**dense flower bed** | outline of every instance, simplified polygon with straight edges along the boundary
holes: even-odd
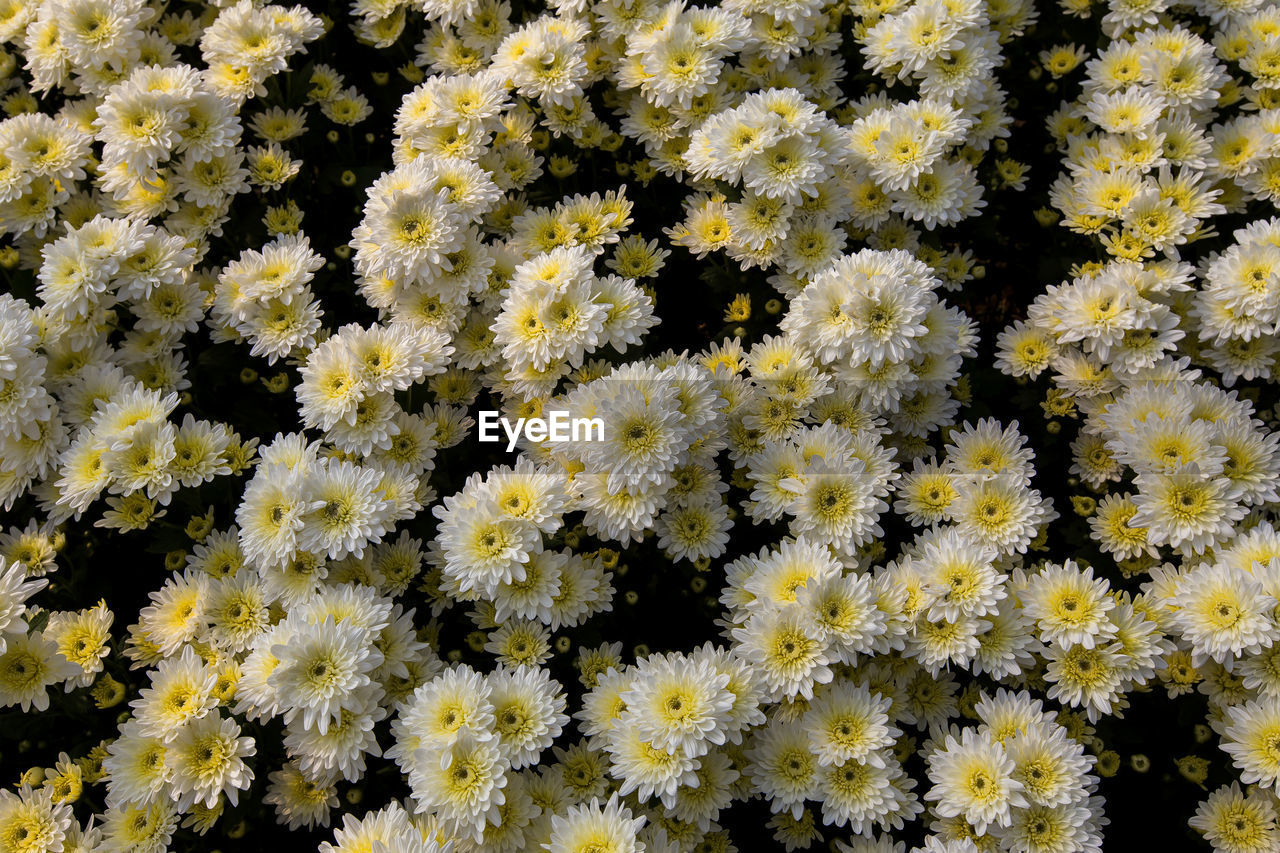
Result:
[[[1280,416],[1274,384],[1280,339],[1280,8],[1262,0],[731,0],[709,7],[651,0],[420,0],[301,6],[90,0],[0,0],[0,585],[0,852],[318,849],[348,853],[642,853],[816,848],[859,853],[1081,853],[1127,843],[1242,853],[1280,851]],[[535,431],[563,415],[575,432]],[[507,431],[484,441],[490,415]]]

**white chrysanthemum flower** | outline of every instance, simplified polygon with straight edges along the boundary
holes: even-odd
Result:
[[[727,713],[726,738],[729,743],[741,743],[742,733],[763,722],[766,717],[761,707],[763,700],[763,687],[757,677],[755,671],[749,663],[728,649],[707,643],[695,650],[689,657],[711,663],[717,671],[730,677],[725,687],[733,695],[733,703]]]
[[[125,803],[108,807],[104,815],[103,838],[105,846],[121,850],[158,851],[168,849],[174,832],[179,824],[180,812],[172,803],[160,801],[149,803]]]
[[[679,791],[672,807],[672,815],[679,820],[695,825],[703,831],[710,831],[713,823],[723,809],[728,808],[735,798],[735,791],[740,787],[742,775],[733,765],[729,757],[720,749],[714,749],[699,759],[699,765],[696,771],[697,786],[686,786]]]
[[[580,451],[589,471],[603,471],[608,473],[607,485],[611,492],[624,488],[635,488],[644,484],[665,485],[671,471],[677,463],[678,455],[688,442],[683,419],[678,409],[677,388],[671,383],[656,377],[629,382],[605,378],[609,387],[608,396],[600,400],[594,414],[604,422],[604,441],[584,443]]]
[[[387,715],[386,709],[379,706],[377,701],[382,692],[377,687],[361,691],[348,698],[344,706],[323,732],[316,728],[300,725],[300,719],[286,726],[285,747],[290,754],[297,756],[300,771],[312,780],[325,780],[336,774],[349,781],[358,781],[364,773],[366,754],[381,755],[373,730],[375,725]]]
[[[1117,495],[1109,494],[1098,502],[1094,515],[1090,518],[1091,536],[1099,545],[1102,550],[1118,561],[1145,555],[1154,557],[1158,556],[1158,551],[1147,542],[1148,529],[1130,524],[1139,511],[1130,494]]]
[[[985,672],[996,678],[1006,675],[1014,676],[1036,663],[1033,651],[1041,647],[1033,631],[1033,623],[1019,604],[1012,598],[1004,598],[1000,603],[997,611],[984,617],[989,627],[978,636],[978,649],[970,665],[973,673],[979,675]]]
[[[1116,460],[1131,467],[1138,472],[1173,473],[1184,465],[1195,463],[1203,477],[1215,477],[1221,474],[1226,460],[1225,448],[1215,443],[1214,426],[1205,421],[1186,418],[1165,418],[1152,414],[1143,420],[1133,422],[1124,433],[1108,441],[1107,445]]]
[[[852,663],[857,654],[871,654],[877,640],[885,635],[886,615],[877,605],[877,596],[872,575],[851,573],[806,581],[796,594],[796,601],[820,632],[832,651],[842,662]]]
[[[846,554],[870,538],[883,533],[877,522],[879,514],[888,505],[875,495],[876,481],[861,458],[851,458],[831,460],[816,456],[798,476],[784,479],[778,485],[796,495],[787,507],[787,512],[792,515],[791,530],[794,535],[808,537],[831,545]]]
[[[754,743],[748,751],[748,775],[755,790],[769,798],[771,811],[775,813],[788,812],[798,820],[805,800],[816,799],[819,789],[821,764],[811,750],[808,732],[804,726],[795,722],[779,722],[775,720],[756,733]]]
[[[1068,736],[1063,728],[1034,725],[1005,742],[1006,751],[1015,764],[1013,777],[1022,783],[1024,796],[1031,804],[1052,807],[1077,803],[1084,798],[1093,779],[1087,772],[1094,761],[1085,755],[1083,745]]]
[[[936,285],[936,279],[905,253],[864,250],[854,255],[842,257],[821,273],[795,299],[780,328],[794,335],[823,363],[846,362],[867,363],[873,371],[886,362],[895,363],[906,361],[915,339],[928,333],[923,321],[931,304],[932,295],[926,283]]]
[[[514,467],[498,466],[490,471],[476,492],[477,499],[488,498],[508,516],[534,524],[545,533],[552,534],[560,527],[562,515],[567,505],[566,485],[563,476],[551,470],[536,468],[529,459],[521,456]]]
[[[282,564],[292,558],[297,549],[297,538],[304,525],[304,515],[311,509],[312,503],[304,493],[304,473],[284,464],[265,463],[256,470],[253,478],[246,486],[244,495],[236,510],[236,520],[242,548],[253,563],[266,568]]]
[[[285,642],[274,645],[270,652],[279,662],[268,677],[267,684],[280,698],[286,724],[298,719],[303,727],[314,728],[323,736],[331,724],[341,721],[343,709],[356,709],[355,695],[372,682],[369,674],[382,663],[382,653],[372,645],[369,632],[348,619],[335,623],[331,617],[321,622],[296,626]]]
[[[630,278],[621,278],[614,274],[593,279],[593,302],[605,307],[603,326],[599,334],[600,347],[609,346],[620,352],[640,343],[649,330],[661,321],[655,314],[652,299]]]
[[[378,540],[387,530],[390,521],[387,517],[388,504],[377,491],[382,479],[382,472],[343,461],[330,459],[316,465],[309,473],[306,484],[311,510],[302,516],[302,527],[298,534],[298,546],[305,551],[327,554],[330,559],[338,559],[349,554],[361,556],[367,543]]]
[[[552,614],[556,599],[561,594],[566,568],[571,560],[579,559],[565,548],[562,552],[544,551],[531,555],[529,561],[524,564],[524,578],[497,585],[492,594],[495,621],[502,622],[511,617],[534,620],[547,624],[552,623]]]
[[[79,835],[78,828],[74,823],[70,802],[56,801],[53,786],[46,785],[34,790],[24,782],[15,793],[9,790],[0,790],[0,835],[13,850],[20,851],[61,851],[75,853],[72,835]]]
[[[886,815],[892,811],[897,792],[892,781],[906,776],[887,750],[878,763],[850,761],[820,767],[818,774],[818,798],[822,803],[823,823],[840,826],[849,825],[854,832],[866,832],[885,821]]]
[[[800,696],[811,700],[815,685],[832,681],[829,646],[816,625],[812,624],[802,609],[793,606],[766,610],[752,614],[745,626],[731,630],[737,645],[735,651],[752,666],[765,689],[767,697],[773,701]]]
[[[1148,129],[1160,115],[1165,106],[1164,98],[1147,88],[1136,87],[1117,92],[1094,92],[1084,105],[1083,113],[1085,117],[1109,133],[1119,134],[1132,132],[1140,136],[1146,133]]]
[[[1010,839],[1007,843],[1031,850],[1057,851],[1070,850],[1099,849],[1101,844],[1101,835],[1095,816],[1087,804],[1073,803],[1046,805],[1035,803],[1024,809],[1015,810],[1008,828],[1004,830],[1002,838]]]
[[[919,614],[907,639],[906,652],[931,673],[936,673],[949,666],[967,667],[980,649],[979,637],[991,623],[973,616],[962,615],[953,620],[928,618],[927,614]]]
[[[235,575],[224,577],[211,585],[201,614],[205,622],[208,640],[216,647],[234,653],[251,648],[258,637],[269,628],[268,601],[264,585],[258,577],[248,572],[240,572]]]
[[[536,525],[508,514],[488,496],[475,497],[465,491],[433,508],[433,512],[440,521],[437,538],[445,557],[444,573],[457,583],[461,592],[476,591],[490,596],[500,584],[523,581],[525,577],[525,565],[541,545],[541,533]]]
[[[498,663],[513,667],[533,666],[540,667],[550,659],[552,652],[550,631],[542,624],[525,620],[509,619],[490,633],[483,650],[495,656]]]
[[[233,806],[237,803],[239,791],[247,789],[254,778],[254,773],[243,760],[257,753],[253,737],[240,737],[241,729],[233,719],[210,714],[186,724],[166,751],[164,759],[170,774],[170,795],[179,810],[185,810],[197,803],[213,809],[223,795]]]
[[[362,377],[372,390],[380,392],[404,390],[428,377],[444,372],[453,349],[445,335],[436,329],[422,328],[403,323],[392,323],[388,325],[377,324],[366,329],[357,325],[343,326],[338,333],[362,372]]]
[[[109,781],[106,799],[108,806],[125,803],[147,803],[157,800],[167,787],[172,772],[165,760],[169,749],[161,739],[140,734],[137,722],[130,721],[121,726],[119,737],[107,746],[107,754],[103,761],[103,768],[108,773]]]
[[[462,665],[447,670],[416,689],[412,697],[405,703],[392,727],[398,744],[386,754],[401,763],[402,769],[420,745],[446,744],[457,738],[465,728],[482,737],[492,732],[494,723],[494,709],[490,700],[492,688],[487,680],[468,666]]]
[[[1276,630],[1275,616],[1276,600],[1251,573],[1223,564],[1201,566],[1183,578],[1173,599],[1172,622],[1186,642],[1191,643],[1194,665],[1200,666],[1210,659],[1228,666],[1234,661],[1247,655],[1257,655],[1273,644]]]
[[[498,740],[487,734],[480,739],[469,729],[462,729],[450,744],[435,749],[416,764],[409,778],[417,813],[430,812],[454,835],[481,840],[485,825],[496,822],[498,808],[503,804],[509,764]]]
[[[342,451],[361,456],[368,456],[376,451],[389,449],[393,438],[398,432],[397,415],[402,413],[391,391],[367,393],[355,406],[353,421],[339,420],[324,432],[326,441]]]
[[[152,674],[150,686],[140,691],[139,698],[129,703],[134,708],[138,731],[143,736],[171,742],[186,724],[205,715],[218,704],[213,692],[217,679],[216,673],[199,658],[190,646],[185,646],[180,656],[164,659]]]
[[[646,821],[644,817],[632,818],[632,811],[623,806],[615,793],[603,806],[597,798],[571,807],[563,814],[556,813],[551,818],[550,837],[545,848],[552,853],[567,853],[589,850],[611,853],[643,853],[645,845],[636,838]]]
[[[588,744],[594,749],[604,746],[605,736],[620,721],[627,706],[621,695],[631,688],[630,666],[623,669],[612,667],[597,675],[594,683],[583,696],[582,706],[573,716],[578,722],[580,731],[586,736]]]
[[[1041,723],[1055,723],[1055,714],[1045,711],[1042,701],[1025,691],[1015,692],[999,687],[993,695],[986,694],[975,705],[975,713],[985,726],[988,734],[998,742],[1005,743],[1015,736],[1031,730]]]
[[[25,602],[30,596],[42,589],[49,583],[48,579],[37,578],[28,580],[26,567],[18,562],[8,562],[0,556],[0,655],[6,650],[6,634],[25,634],[27,626],[24,616],[27,610]]]
[[[104,659],[110,654],[111,626],[115,616],[106,606],[105,600],[100,600],[96,606],[77,611],[56,611],[50,614],[44,632],[46,636],[53,640],[60,655],[80,670],[76,676],[68,681],[66,686],[68,690],[78,686],[89,686],[104,669]]]
[[[309,776],[302,771],[296,762],[288,762],[282,769],[268,773],[269,784],[267,793],[263,798],[264,803],[275,807],[278,822],[286,824],[289,829],[312,828],[328,824],[330,811],[338,805],[337,790],[335,784]]]
[[[729,530],[732,526],[728,505],[718,499],[669,508],[657,517],[654,530],[659,534],[658,546],[676,562],[682,559],[692,561],[715,558],[723,554],[729,541]]]
[[[1071,559],[1060,565],[1049,565],[1030,577],[1021,598],[1024,613],[1035,622],[1044,642],[1065,646],[1077,644],[1090,648],[1115,636],[1115,626],[1106,618],[1116,604],[1110,595],[1109,585],[1105,580],[1093,578],[1092,568],[1079,569]]]
[[[349,813],[344,813],[342,826],[334,830],[334,842],[322,842],[319,846],[320,853],[345,853],[365,849],[371,850],[374,844],[388,845],[410,833],[422,837],[413,823],[409,814],[398,800],[393,799],[386,807],[368,812],[361,818],[356,818]]]
[[[588,72],[582,38],[585,34],[585,24],[575,19],[557,19],[557,25],[543,18],[530,23],[505,38],[495,52],[493,69],[499,76],[515,85],[519,94],[555,105],[567,105],[582,94],[582,87]]]
[[[843,680],[820,688],[801,720],[808,734],[811,749],[822,765],[838,765],[850,761],[861,763],[884,763],[880,751],[892,745],[902,731],[890,724],[888,713],[892,701],[865,687]]]
[[[1007,827],[1011,819],[1011,809],[1027,807],[1028,803],[1022,794],[1023,784],[1014,778],[1015,765],[1000,744],[972,729],[965,729],[958,740],[951,732],[934,752],[927,756],[929,778],[934,785],[925,795],[925,800],[936,801],[935,811],[943,817],[963,816],[980,834],[984,834],[988,826]]]
[[[731,580],[731,590],[726,590],[725,600],[728,604],[730,591],[735,595],[734,608],[740,604],[753,610],[779,607],[798,600],[803,590],[841,576],[841,566],[829,549],[809,538],[782,541],[775,550],[766,549],[755,555],[749,555],[734,562],[727,571]],[[743,571],[741,583],[736,582],[739,568]]]
[[[1092,722],[1113,711],[1122,700],[1121,693],[1124,683],[1124,657],[1119,643],[1096,643],[1091,647],[1083,645],[1051,645],[1042,652],[1048,663],[1044,677],[1050,685],[1047,696],[1071,706],[1083,708],[1088,719]]]
[[[993,545],[1003,554],[1024,553],[1041,525],[1056,517],[1049,500],[1043,499],[1038,491],[1026,488],[1019,474],[1006,474],[989,477],[958,478],[956,484],[957,496],[948,510],[958,529],[977,542]]]
[[[508,669],[501,666],[486,679],[489,684],[493,718],[493,730],[514,770],[537,763],[538,756],[553,743],[570,719],[563,713],[565,698],[560,686],[545,669],[525,666]]]
[[[1274,788],[1280,775],[1280,701],[1273,698],[1249,701],[1226,709],[1226,722],[1221,748],[1231,756],[1234,764],[1241,772],[1241,781],[1246,784],[1257,784],[1265,788]]]
[[[944,619],[953,621],[964,616],[983,617],[994,612],[1007,593],[1001,583],[1008,577],[997,572],[993,564],[998,556],[995,549],[972,540],[951,527],[936,535],[923,537],[923,547],[915,561],[927,580],[927,591],[933,596],[927,615],[930,620]]]
[[[649,657],[638,662],[632,673],[630,688],[619,696],[627,708],[627,721],[621,724],[635,726],[639,736],[656,748],[695,755],[705,752],[711,744],[724,744],[728,714],[734,703],[734,695],[728,690],[729,676],[718,671],[710,662],[673,655]]]
[[[1219,540],[1229,537],[1235,523],[1246,514],[1247,508],[1235,502],[1235,486],[1227,478],[1205,476],[1194,461],[1170,473],[1141,473],[1134,479],[1139,491],[1133,500],[1138,510],[1132,520],[1132,524],[1148,528],[1148,540],[1155,545],[1165,544],[1199,555]]]
[[[1231,853],[1252,853],[1272,848],[1280,843],[1280,835],[1276,828],[1277,811],[1272,798],[1264,791],[1242,791],[1238,782],[1233,781],[1230,785],[1223,786],[1212,792],[1206,801],[1200,804],[1195,814],[1188,822],[1192,827],[1203,833],[1206,840],[1217,850],[1231,851]]]
[[[432,168],[427,157],[403,164],[385,174],[369,188],[363,220],[353,233],[351,247],[356,250],[355,260],[358,272],[367,279],[385,275],[410,282],[428,282],[436,275],[451,268],[446,255],[461,245],[464,222],[459,209],[450,202],[448,192],[434,186]]]
[[[695,770],[698,764],[698,758],[679,750],[673,752],[657,747],[645,739],[634,726],[623,720],[606,734],[604,750],[608,756],[608,773],[622,782],[618,792],[624,796],[634,792],[642,799],[658,796],[665,804],[672,804],[679,788],[696,783]]]
[[[341,419],[353,424],[357,417],[356,407],[370,391],[371,387],[355,354],[341,337],[333,337],[324,341],[308,354],[306,362],[300,370],[302,381],[296,392],[302,419],[307,426],[329,429]]]
[[[1016,420],[1003,430],[995,419],[981,419],[976,426],[966,421],[962,430],[952,431],[945,449],[947,470],[966,477],[984,472],[1001,475],[1007,471],[1014,471],[1021,474],[1025,483],[1029,484],[1034,453],[1026,444],[1026,438],[1019,433]]]
[[[49,706],[48,687],[79,675],[81,669],[61,656],[53,640],[44,632],[37,631],[29,634],[8,634],[5,652],[0,653],[0,707],[19,706],[25,711],[45,711]]]

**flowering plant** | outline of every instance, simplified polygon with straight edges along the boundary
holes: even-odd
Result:
[[[1264,0],[731,0],[701,7],[681,0],[372,0],[288,7],[264,1],[0,0],[0,637],[0,852],[213,850],[232,842],[346,853],[640,853],[819,848],[858,853],[1084,853],[1127,841],[1248,853],[1280,850],[1280,412],[1273,380],[1280,349],[1280,7]],[[1152,802],[1177,804],[1180,820],[1149,822]],[[476,426],[502,422],[510,441],[488,443]]]

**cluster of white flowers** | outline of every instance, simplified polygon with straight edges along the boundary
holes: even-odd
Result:
[[[585,357],[608,345],[620,352],[640,342],[645,332],[658,323],[650,298],[631,280],[611,274],[597,278],[593,273],[593,260],[607,242],[618,242],[618,234],[627,223],[629,204],[621,194],[608,193],[606,197],[580,198],[556,211],[525,214],[516,223],[517,232],[549,216],[571,221],[577,216],[597,220],[595,229],[576,231],[569,246],[534,255],[515,267],[494,317],[484,312],[467,319],[472,329],[485,329],[492,341],[483,347],[474,345],[472,362],[491,370],[513,395],[526,399],[548,396],[571,371],[582,367]]]
[[[59,416],[59,404],[46,388],[48,360],[39,350],[39,337],[36,314],[28,304],[7,294],[0,296],[0,395],[0,473],[0,500],[7,512],[37,478],[43,478],[56,466],[67,437],[67,430]]]
[[[252,344],[251,354],[264,356],[270,365],[297,352],[314,349],[321,319],[320,305],[307,285],[324,262],[323,258],[312,250],[304,234],[280,236],[261,251],[246,250],[219,273],[210,312],[210,324],[217,339],[246,340]],[[202,296],[193,308],[202,316]]]
[[[0,851],[163,853],[263,807],[290,831],[323,833],[322,853],[664,853],[735,849],[726,812],[749,801],[787,851],[825,842],[859,853],[949,853],[1096,853],[1108,820],[1100,790],[1122,761],[1097,731],[1154,689],[1208,697],[1206,728],[1239,780],[1213,790],[1189,824],[1222,852],[1275,853],[1280,840],[1280,423],[1280,218],[1264,212],[1280,201],[1280,14],[1261,0],[1194,0],[1174,17],[1166,0],[1107,0],[1097,51],[1063,44],[1039,56],[1055,81],[1083,66],[1079,91],[1046,120],[1064,168],[1035,218],[1092,239],[1100,255],[996,322],[997,394],[963,372],[982,350],[967,283],[982,276],[958,226],[1000,203],[990,191],[1026,189],[1025,165],[1003,156],[1017,132],[998,72],[1042,12],[1026,0],[730,0],[714,8],[651,0],[555,0],[544,10],[498,0],[358,0],[333,16],[249,0],[173,11],[143,0],[5,0],[0,18],[0,267],[14,291],[0,295],[0,506],[15,517],[0,530],[0,707],[20,713],[105,711],[106,740],[27,771],[0,795]],[[331,179],[306,125],[320,113],[336,146],[378,111],[327,63],[289,72],[309,48],[360,67],[365,48],[405,49],[405,32],[423,35],[368,143],[362,203],[328,204],[330,184],[360,193],[356,170]],[[517,423],[555,413],[603,427],[599,437],[517,435],[503,465],[474,440],[477,405]],[[285,405],[231,416],[215,376],[230,364]],[[1040,428],[1001,394],[1013,384],[1039,396],[1064,462],[1030,445]],[[698,296],[736,289],[722,328],[684,322],[681,288]],[[633,624],[643,590],[676,613],[693,594],[705,625]],[[601,178],[596,155],[628,183],[571,192],[570,177]],[[153,581],[131,556],[142,541],[171,573]],[[1203,784],[1208,760],[1186,760],[1181,775]],[[1090,0],[1060,0],[1066,15],[1090,16]]]
[[[408,778],[415,812],[429,814],[446,837],[473,841],[483,849],[495,843],[502,850],[538,831],[547,838],[551,830],[551,814],[531,825],[541,814],[528,791],[531,774],[516,773],[537,760],[559,735],[570,719],[562,713],[565,705],[561,686],[538,666],[501,667],[484,676],[464,665],[449,670],[418,688],[399,710],[392,728],[397,744],[388,752]]]
[[[1095,54],[1068,44],[1041,56],[1057,78],[1084,62],[1081,94],[1047,119],[1066,167],[1049,194],[1064,227],[1094,238],[1106,260],[1078,264],[1067,281],[1034,298],[1026,317],[999,335],[997,365],[1025,382],[1046,373],[1053,379],[1042,406],[1058,429],[1065,417],[1081,422],[1071,444],[1071,474],[1090,492],[1071,498],[1076,513],[1088,517],[1090,538],[1127,575],[1142,578],[1138,595],[1110,590],[1107,581],[1068,563],[1028,577],[1029,610],[1043,639],[1057,647],[1045,678],[1057,677],[1049,696],[1088,708],[1090,719],[1120,710],[1131,687],[1157,676],[1172,697],[1196,691],[1209,697],[1206,739],[1216,733],[1240,780],[1216,789],[1189,823],[1218,851],[1264,851],[1277,846],[1276,755],[1268,746],[1280,728],[1280,682],[1276,682],[1280,540],[1276,524],[1280,454],[1274,411],[1259,401],[1259,387],[1275,381],[1280,290],[1280,220],[1256,216],[1277,202],[1276,79],[1263,58],[1273,50],[1274,7],[1263,4],[1192,3],[1207,22],[1192,28],[1165,15],[1168,4],[1109,2],[1101,26],[1109,38]],[[1252,214],[1223,241],[1213,228],[1215,216]],[[1188,758],[1184,775],[1202,783],[1208,761]],[[1073,14],[1088,14],[1088,4],[1063,3]],[[1196,244],[1212,239],[1216,250],[1199,252]]]
[[[949,734],[926,753],[930,778],[935,784],[925,799],[938,802],[935,808],[942,818],[969,823],[982,835],[984,828],[1000,836],[1006,848],[1042,849],[1045,838],[1053,842],[1053,849],[1101,849],[1101,798],[1092,795],[1099,780],[1088,773],[1092,762],[1079,742],[1036,700],[1023,693],[1000,691],[975,705],[975,712],[981,722],[977,728]]]
[[[941,282],[927,265],[903,250],[866,250],[840,257],[814,275],[806,287],[793,298],[779,328],[837,383],[852,390],[858,406],[875,414],[888,414],[896,432],[921,438],[950,422],[958,408],[949,391],[959,377],[962,358],[975,354],[976,335],[966,315],[941,301],[935,293]],[[752,374],[775,378],[767,367]],[[768,392],[778,394],[781,390],[771,384]]]

